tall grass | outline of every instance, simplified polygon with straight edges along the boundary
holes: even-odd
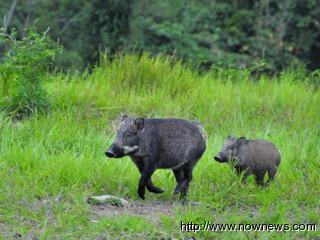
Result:
[[[260,81],[252,80],[248,71],[214,69],[207,73],[201,73],[166,56],[151,57],[145,53],[142,56],[132,55],[119,56],[112,62],[105,60],[90,74],[59,74],[45,86],[53,104],[52,110],[46,115],[36,115],[21,121],[12,121],[1,113],[0,118],[0,234],[6,239],[19,232],[23,237],[33,234],[41,239],[93,239],[99,236],[112,237],[150,237],[187,236],[179,232],[179,220],[199,222],[206,220],[219,223],[320,223],[320,188],[319,184],[320,154],[320,95],[318,89],[300,77],[300,72],[283,72],[278,78],[261,77]],[[114,138],[113,123],[122,113],[148,117],[178,117],[198,120],[203,124],[209,137],[207,151],[196,167],[189,197],[191,201],[200,201],[204,206],[176,208],[174,217],[163,216],[161,225],[155,225],[142,218],[130,216],[121,216],[114,219],[106,216],[97,223],[91,223],[91,208],[85,202],[86,197],[95,194],[112,194],[138,201],[136,190],[139,174],[128,158],[113,160],[105,159],[103,152]],[[251,177],[247,186],[242,185],[229,166],[213,162],[213,156],[218,150],[228,134],[253,138],[263,138],[272,141],[281,151],[282,161],[275,183],[265,189],[256,188]],[[249,239],[302,238],[319,236],[314,232],[292,232],[288,233],[262,232],[226,233],[197,233],[197,238],[244,238]],[[161,195],[147,194],[146,202],[155,200],[170,201],[175,182],[171,171],[161,170],[154,174],[153,181],[167,191]]]

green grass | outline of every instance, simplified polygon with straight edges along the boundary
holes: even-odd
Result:
[[[320,187],[319,180],[320,160],[320,90],[300,77],[299,72],[288,71],[273,79],[263,77],[258,81],[252,80],[248,71],[216,70],[203,74],[163,56],[152,58],[147,55],[137,56],[126,55],[117,57],[112,63],[105,61],[90,74],[60,74],[45,86],[51,98],[52,109],[45,115],[35,115],[21,121],[11,121],[2,113],[0,117],[0,235],[5,239],[13,238],[19,232],[24,240],[29,236],[35,236],[41,239],[94,239],[103,236],[107,239],[180,237],[193,235],[197,238],[242,239],[302,239],[319,237],[319,232],[218,232],[180,233],[180,220],[201,223],[206,220],[219,223],[315,223],[320,224]],[[114,138],[113,125],[122,112],[145,117],[178,117],[198,120],[204,125],[209,138],[207,151],[194,169],[194,179],[190,187],[189,200],[204,203],[197,207],[174,207],[174,216],[162,216],[160,223],[154,223],[141,216],[122,215],[115,217],[106,216],[98,218],[97,222],[92,222],[92,207],[85,202],[86,198],[91,195],[110,194],[123,197],[134,201],[138,200],[136,191],[139,175],[129,158],[110,160],[102,154]],[[256,187],[251,176],[247,185],[242,185],[229,166],[217,163],[212,159],[228,134],[253,138],[263,138],[274,142],[282,154],[282,160],[276,180],[269,188],[263,189]],[[158,170],[153,177],[155,184],[166,190],[159,196],[147,192],[145,203],[152,201],[171,201],[175,183],[173,174],[168,170]]]

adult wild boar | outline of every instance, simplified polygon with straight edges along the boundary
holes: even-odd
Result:
[[[145,186],[150,192],[162,194],[163,190],[153,185],[151,177],[156,169],[172,169],[177,183],[174,194],[180,193],[180,198],[185,200],[188,190],[189,184],[192,180],[192,172],[194,167],[203,154],[206,149],[206,135],[201,125],[197,122],[180,119],[164,119],[132,118],[124,115],[121,120],[118,127],[115,140],[105,153],[108,158],[120,158],[126,156],[130,157],[137,167],[141,175],[138,186],[138,194],[140,198],[145,199]]]
[[[264,176],[267,171],[269,179],[268,178],[267,184],[274,179],[279,165],[281,160],[281,157],[279,152],[276,148],[271,142],[264,140],[249,140],[244,137],[236,138],[229,136],[226,140],[221,150],[214,158],[217,162],[232,162],[237,174],[240,175],[243,173],[242,182],[245,183],[248,176],[252,174],[255,175],[255,180],[257,184],[262,186],[265,185],[264,180]]]

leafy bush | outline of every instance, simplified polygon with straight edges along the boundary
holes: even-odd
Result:
[[[46,74],[50,68],[56,55],[61,49],[59,45],[50,40],[46,32],[41,34],[37,33],[32,29],[28,29],[24,38],[16,39],[16,33],[14,32],[9,34],[3,30],[1,30],[0,39],[8,49],[5,53],[4,62],[0,66],[0,77],[2,81],[2,88],[3,98],[1,102],[1,108],[9,111],[11,115],[20,118],[33,112],[37,112],[45,110],[49,106],[47,94],[43,86],[47,78]]]

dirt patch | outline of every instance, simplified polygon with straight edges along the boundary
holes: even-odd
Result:
[[[93,214],[92,221],[98,221],[97,218],[106,217],[116,217],[121,215],[125,215],[140,216],[154,223],[160,222],[160,217],[163,215],[171,217],[174,215],[174,209],[177,205],[176,203],[168,202],[157,201],[149,202],[143,202],[135,201],[137,202],[132,202],[127,206],[123,207],[119,207],[110,205],[104,205],[92,206]]]

